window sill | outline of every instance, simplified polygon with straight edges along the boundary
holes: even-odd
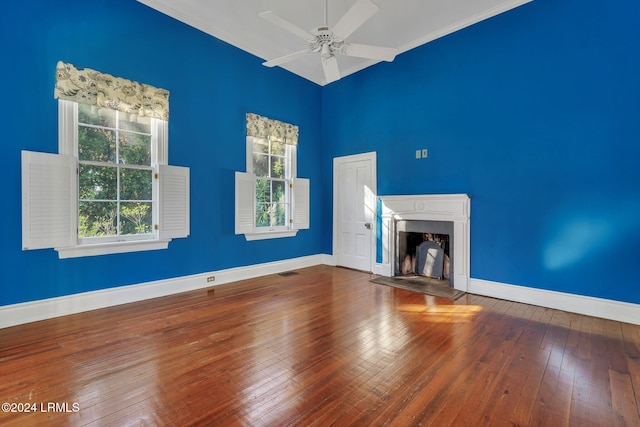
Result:
[[[298,230],[286,230],[284,231],[269,231],[253,233],[244,233],[245,239],[248,241],[261,240],[277,238],[292,237],[296,236]]]
[[[66,247],[55,248],[60,259],[102,255],[144,251],[166,249],[171,239],[153,240],[138,241],[118,242],[95,244],[90,244]]]

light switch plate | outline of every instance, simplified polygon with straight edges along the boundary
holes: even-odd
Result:
[[[427,158],[428,156],[428,148],[427,150],[426,148],[421,150],[421,157],[423,158]]]
[[[420,159],[421,158],[422,150],[418,149],[417,151],[416,149],[416,159]]]

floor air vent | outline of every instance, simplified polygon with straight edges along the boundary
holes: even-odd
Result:
[[[296,275],[300,273],[293,271],[288,271],[286,272],[279,273],[280,276],[286,277]]]

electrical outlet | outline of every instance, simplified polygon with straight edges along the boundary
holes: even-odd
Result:
[[[211,276],[207,277],[207,282],[214,282],[215,280],[215,276]]]
[[[416,155],[416,159],[420,159],[421,158],[422,150],[418,149],[415,154]]]

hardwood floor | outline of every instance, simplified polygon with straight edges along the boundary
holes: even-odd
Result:
[[[640,327],[627,324],[468,294],[454,302],[368,282],[370,274],[320,265],[287,277],[273,275],[212,288],[19,326],[0,329],[0,401],[10,403],[9,409],[36,410],[30,413],[0,412],[1,426],[56,425],[121,426],[125,425],[370,426],[640,426]]]

